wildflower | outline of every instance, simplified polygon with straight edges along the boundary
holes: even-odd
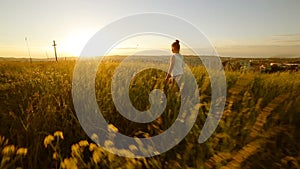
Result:
[[[108,147],[106,148],[110,147],[113,147],[114,145],[113,141],[109,140],[106,140],[104,143],[104,147]]]
[[[14,153],[15,151],[15,146],[13,145],[7,145],[9,146],[5,146],[2,151],[2,154],[5,155],[9,155]]]
[[[59,155],[57,152],[54,152],[52,156],[53,159],[56,160],[58,159]]]
[[[95,134],[92,134],[91,139],[95,141],[98,141],[98,137],[97,134],[93,133]]]
[[[89,145],[88,141],[86,140],[82,140],[78,143],[80,147],[84,147]]]
[[[44,140],[44,145],[46,149],[48,145],[52,143],[51,142],[54,140],[54,136],[50,135],[46,136]]]
[[[79,156],[80,154],[80,146],[77,144],[73,144],[71,147],[71,149],[72,153],[71,151],[72,156]]]
[[[111,132],[117,133],[118,132],[118,128],[116,128],[113,124],[109,124],[108,127],[108,131]]]
[[[16,153],[18,155],[20,155],[23,156],[21,155],[26,156],[28,150],[26,149],[28,148],[19,148]]]
[[[54,134],[54,136],[59,137],[62,139],[64,139],[63,134],[63,132],[61,131],[56,131]]]
[[[93,160],[95,164],[99,163],[102,155],[100,151],[94,151],[92,157]]]
[[[77,159],[75,158],[68,158],[64,159],[64,160],[61,164],[61,168],[70,169],[78,169],[77,164]]]
[[[91,152],[95,150],[98,146],[96,144],[92,143],[89,145],[89,149]]]
[[[119,154],[123,156],[130,157],[134,157],[134,154],[128,150],[124,149],[119,149],[118,151],[118,155]]]
[[[143,143],[139,138],[135,137],[134,139],[139,146],[143,146]]]
[[[134,145],[129,145],[129,149],[132,151],[137,151],[139,149]]]

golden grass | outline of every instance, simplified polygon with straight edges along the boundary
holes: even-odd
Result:
[[[228,93],[224,114],[217,129],[211,138],[202,145],[197,143],[200,131],[206,119],[210,104],[210,95],[211,91],[209,79],[204,68],[200,66],[191,67],[199,87],[201,104],[197,120],[187,137],[177,146],[165,153],[151,158],[132,159],[116,156],[99,147],[88,138],[79,124],[73,107],[71,91],[72,87],[72,74],[75,63],[74,61],[67,61],[58,63],[40,62],[32,63],[0,62],[0,119],[1,123],[0,132],[0,153],[1,168],[14,168],[18,167],[29,168],[176,168],[256,168],[260,167],[271,168],[283,168],[287,166],[299,167],[300,151],[299,138],[297,134],[300,127],[299,115],[300,73],[282,73],[270,74],[226,72]],[[102,65],[96,77],[96,94],[99,106],[108,122],[117,127],[118,131],[130,136],[149,137],[161,133],[170,126],[176,116],[174,107],[178,106],[175,97],[168,98],[169,103],[166,108],[171,110],[166,112],[154,122],[145,125],[131,122],[123,118],[114,108],[110,92],[111,77],[115,68],[119,66],[117,62],[108,62]],[[157,78],[151,78],[148,73],[141,74],[135,79],[136,85],[132,90],[132,101],[135,106],[142,108],[149,106],[144,100],[148,99],[147,93],[154,88],[163,88],[165,73],[150,71]],[[131,153],[121,149],[122,153]],[[135,147],[130,147],[133,152]],[[144,79],[148,79],[146,84]]]

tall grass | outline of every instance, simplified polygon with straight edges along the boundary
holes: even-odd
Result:
[[[209,112],[211,88],[207,73],[202,66],[192,66],[191,69],[195,76],[199,87],[201,103],[196,123],[185,139],[168,152],[149,158],[131,159],[114,155],[97,146],[89,138],[82,129],[78,121],[73,107],[71,91],[72,75],[75,61],[66,61],[57,63],[51,62],[36,62],[32,63],[10,62],[2,61],[0,65],[0,154],[1,168],[90,168],[270,168],[299,167],[300,118],[300,73],[292,73],[261,74],[253,72],[226,72],[228,95],[224,114],[215,133],[207,142],[201,144],[197,142],[199,134]],[[168,98],[167,111],[161,117],[150,123],[144,124],[134,123],[121,116],[115,109],[110,92],[111,78],[119,62],[106,61],[98,71],[96,79],[96,95],[99,107],[107,121],[117,127],[119,131],[129,136],[144,137],[150,137],[161,133],[171,125],[176,117],[178,101],[176,94],[170,90],[166,90]],[[164,72],[153,70],[145,70],[136,76],[131,83],[130,98],[134,106],[141,111],[149,108],[148,97],[149,92],[156,88],[164,88]]]

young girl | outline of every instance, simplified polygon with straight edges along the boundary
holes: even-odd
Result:
[[[170,59],[170,63],[168,73],[166,79],[170,84],[173,80],[178,79],[178,81],[183,74],[183,65],[184,67],[183,56],[178,52],[180,51],[180,47],[179,40],[176,40],[171,46],[173,55],[172,55]]]

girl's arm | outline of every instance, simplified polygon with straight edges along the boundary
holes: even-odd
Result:
[[[170,63],[168,73],[166,79],[169,79],[171,77],[170,73],[171,73],[174,67],[174,64],[175,60],[174,55],[172,55],[170,61]]]

